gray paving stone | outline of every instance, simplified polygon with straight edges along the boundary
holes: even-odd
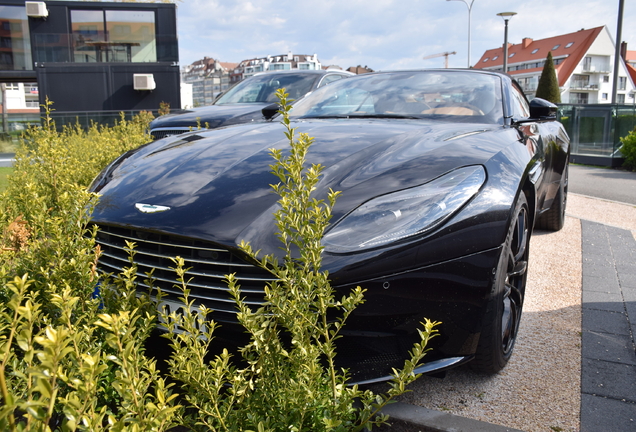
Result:
[[[605,278],[592,276],[588,276],[584,277],[582,281],[582,288],[583,292],[589,291],[593,291],[605,293],[616,294],[620,294],[621,292],[620,286],[618,282],[618,278],[616,276],[612,278]]]
[[[619,293],[615,293],[592,291],[583,291],[582,295],[583,307],[591,309],[610,311],[623,313],[625,309],[623,301],[623,296]]]
[[[592,254],[586,254],[582,259],[582,267],[591,266],[601,266],[615,268],[615,261],[609,252],[608,254],[600,254],[596,255]]]
[[[582,251],[585,253],[590,253],[595,255],[599,254],[603,251],[611,251],[611,246],[609,240],[606,235],[607,234],[602,233],[594,238],[585,238],[582,242]]]
[[[619,274],[618,277],[621,287],[625,287],[636,288],[636,274]]]
[[[582,358],[582,376],[581,385],[582,393],[592,395],[601,396],[633,403],[636,403],[636,366],[627,364],[618,363]]]
[[[623,287],[621,291],[623,298],[626,303],[635,302],[636,302],[636,287]]]
[[[633,263],[635,262],[621,262],[617,261],[616,264],[616,270],[619,275],[629,275],[636,276],[636,264]]]
[[[584,394],[581,397],[581,432],[633,432],[636,428],[636,404]]]
[[[582,319],[582,331],[592,331],[604,333],[624,335],[630,335],[629,323],[622,303],[616,303],[624,310],[617,312],[611,312],[607,310],[593,309],[591,307],[597,304],[596,303],[588,305],[586,303],[583,308]]]
[[[615,335],[588,331],[584,331],[582,335],[582,357],[586,359],[595,360],[599,360],[632,365],[636,366],[636,354],[635,356],[631,335]]]
[[[616,267],[611,267],[600,265],[583,265],[582,271],[583,277],[590,276],[604,278],[617,278]]]
[[[582,262],[585,263],[607,260],[611,255],[611,249],[609,245],[590,244],[586,247],[582,247]]]

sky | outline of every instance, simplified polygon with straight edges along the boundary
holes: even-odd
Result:
[[[182,0],[177,6],[180,65],[187,65],[206,56],[225,62],[239,62],[246,59],[291,53],[317,55],[323,66],[337,65],[345,69],[351,66],[367,66],[375,70],[391,70],[444,67],[444,56],[426,60],[422,57],[454,51],[458,54],[449,56],[449,67],[466,67],[468,63],[468,7],[463,1],[429,0]],[[606,25],[612,37],[616,39],[619,0],[474,0],[471,13],[471,65],[475,64],[486,50],[502,46],[504,39],[504,23],[498,12],[517,12],[509,22],[508,41],[517,44],[525,37],[540,39]],[[624,0],[624,14],[621,40],[628,42],[628,50],[636,50],[636,25],[629,23],[636,23],[636,0]]]

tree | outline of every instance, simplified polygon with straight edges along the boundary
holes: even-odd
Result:
[[[549,52],[541,75],[539,81],[536,93],[536,97],[544,99],[554,103],[561,103],[560,92],[551,52]]]

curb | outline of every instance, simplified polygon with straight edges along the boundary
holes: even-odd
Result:
[[[382,432],[499,432],[523,432],[519,430],[459,416],[404,403],[397,402],[386,407],[382,411],[382,413],[390,416],[388,421],[391,426],[386,425],[375,429]]]

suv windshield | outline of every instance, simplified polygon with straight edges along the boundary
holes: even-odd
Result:
[[[459,71],[406,71],[363,75],[333,83],[313,93],[295,105],[290,114],[291,118],[375,117],[382,118],[432,118],[466,122],[503,124],[503,110],[500,78],[494,75]]]
[[[269,73],[255,76],[246,79],[230,89],[217,100],[213,105],[218,105],[248,103],[274,103],[278,101],[275,95],[276,90],[284,87],[290,98],[295,99],[299,99],[306,95],[313,87],[314,82],[321,77],[319,74],[297,74],[293,73],[277,74]]]

